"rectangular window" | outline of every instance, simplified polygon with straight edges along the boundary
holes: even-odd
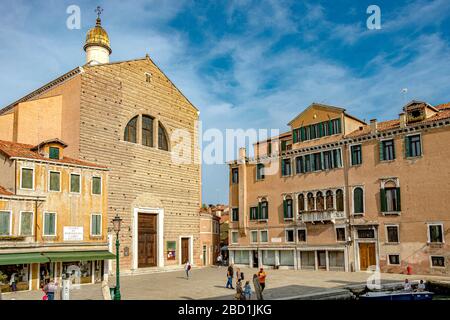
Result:
[[[266,230],[262,230],[264,231],[260,231],[260,242],[263,243],[267,243],[268,241],[268,231]]]
[[[50,213],[46,212],[45,214],[44,212],[44,222],[43,235],[46,236],[56,236],[56,213]]]
[[[337,227],[336,230],[336,240],[339,241],[346,241],[346,232],[345,227]]]
[[[11,235],[11,212],[7,211],[0,211],[0,236],[7,236]]]
[[[289,159],[283,159],[282,162],[282,176],[290,176],[291,174],[291,160]]]
[[[311,156],[309,155],[305,155],[304,158],[304,162],[305,168],[304,172],[311,172],[311,162],[310,160]]]
[[[398,254],[389,254],[388,256],[389,260],[389,264],[392,265],[400,265],[400,258]]]
[[[23,236],[32,236],[33,234],[33,229],[32,231],[33,225],[33,212],[21,212],[20,215],[20,235]]]
[[[314,171],[317,171],[322,170],[321,153],[316,153],[314,154],[313,155],[314,161],[313,165],[314,167]]]
[[[380,146],[380,160],[383,161],[394,160],[395,158],[395,149],[394,140],[384,140],[386,141],[381,141]]]
[[[33,183],[34,177],[33,179],[34,174],[34,170],[30,168],[21,168],[21,189],[33,189]]]
[[[54,191],[58,192],[61,191],[61,176],[60,172],[50,171],[49,176],[49,191]]]
[[[303,162],[303,158],[304,157],[300,156],[296,158],[296,173],[299,174],[304,172],[303,169],[304,167]]]
[[[398,226],[388,226],[386,227],[387,233],[387,242],[390,243],[399,243],[399,230]]]
[[[359,165],[362,163],[362,152],[361,145],[355,145],[351,146],[351,164],[352,166]]]
[[[337,134],[341,133],[341,119],[336,119],[332,120],[332,134]]]
[[[331,151],[326,151],[324,152],[323,153],[323,160],[324,170],[328,170],[332,168],[333,168],[332,157]]]
[[[92,177],[92,194],[99,195],[102,193],[102,178],[100,177]]]
[[[256,207],[251,207],[250,210],[250,220],[257,220],[258,218],[258,208]]]
[[[285,230],[285,237],[286,242],[293,242],[295,241],[294,236],[294,230],[290,229],[289,230]]]
[[[251,243],[257,243],[257,237],[258,231],[254,230],[253,230],[249,233],[251,233]]]
[[[260,163],[258,163],[256,168],[257,174],[256,179],[259,180],[263,180],[265,178],[264,171],[264,164]]]
[[[231,238],[233,244],[237,244],[238,243],[238,239],[239,235],[237,231],[233,231],[231,232],[232,238],[231,236],[232,240]]]
[[[341,149],[334,149],[333,151],[332,149],[333,163],[333,168],[340,168],[342,165],[341,153]]]
[[[268,153],[269,157],[272,153],[272,144],[269,140],[269,142],[267,142]]]
[[[298,242],[306,242],[306,229],[298,229],[297,232],[297,236]]]
[[[60,149],[56,147],[49,147],[49,157],[50,159],[54,159],[59,160],[60,158]]]
[[[232,168],[232,184],[238,184],[239,180],[239,173],[238,168]]]
[[[445,267],[445,257],[441,256],[431,256],[431,261],[432,267]]]
[[[232,211],[232,221],[236,222],[239,221],[239,209],[237,208],[233,208]]]
[[[287,149],[287,141],[281,141],[281,151],[286,151]]]
[[[432,243],[442,243],[444,242],[443,233],[443,226],[440,224],[430,224],[428,225],[429,237],[429,242]]]
[[[102,232],[102,215],[100,214],[92,214],[91,217],[91,235],[94,236],[101,236]]]
[[[70,177],[70,192],[73,193],[80,193],[81,185],[80,177],[82,177],[78,174],[71,174]]]
[[[293,200],[291,199],[287,199],[283,200],[283,207],[284,219],[292,219],[293,217]]]
[[[421,146],[421,136],[419,134],[415,135],[407,136],[405,142],[405,147],[406,157],[417,157],[422,155]]]
[[[373,238],[375,237],[375,233],[373,229],[359,229],[357,232],[358,238],[365,239]]]

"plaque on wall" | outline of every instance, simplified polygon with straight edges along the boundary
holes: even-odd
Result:
[[[63,240],[66,241],[83,241],[83,236],[84,232],[83,231],[83,227],[73,227],[69,226],[63,228]]]
[[[125,257],[129,256],[129,247],[124,247],[124,255]]]

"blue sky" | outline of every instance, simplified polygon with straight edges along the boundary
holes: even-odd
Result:
[[[182,0],[162,1],[88,1],[34,0],[22,1],[2,0],[0,4],[0,107],[7,104],[78,65],[84,64],[83,43],[86,31],[95,23],[94,7],[98,4],[104,8],[103,23],[111,38],[113,53],[110,60],[115,61],[143,57],[147,52],[200,111],[204,130],[210,128],[276,128],[287,131],[287,122],[313,101],[345,107],[349,113],[366,120],[373,118],[384,120],[397,117],[405,100],[420,99],[436,104],[450,101],[450,0],[417,1],[280,1],[186,1]],[[209,203],[228,202],[228,173],[226,165],[203,165],[203,201]],[[74,3],[82,9],[80,30],[66,29],[66,8]],[[381,30],[370,30],[366,28],[367,6],[375,4],[381,8]],[[407,96],[401,95],[401,88],[408,88]]]

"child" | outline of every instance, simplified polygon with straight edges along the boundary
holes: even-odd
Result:
[[[246,281],[244,288],[244,293],[246,301],[247,300],[251,300],[251,287],[249,281]]]

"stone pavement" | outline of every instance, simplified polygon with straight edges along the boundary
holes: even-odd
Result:
[[[235,290],[225,289],[226,277],[226,267],[209,267],[207,268],[194,268],[191,273],[191,278],[187,281],[184,271],[178,271],[129,276],[121,276],[121,289],[122,299],[134,300],[153,299],[183,299],[187,300],[194,299],[208,299],[229,300],[234,298]],[[286,298],[300,295],[317,293],[346,287],[352,285],[365,284],[371,273],[359,272],[306,271],[295,270],[269,270],[264,294],[264,299],[273,299]],[[101,300],[102,296],[100,283],[93,285],[82,285],[80,290],[71,290],[71,300]],[[381,283],[403,282],[405,278],[413,280],[424,279],[450,279],[443,277],[424,276],[416,275],[409,276],[398,274],[381,274]],[[3,300],[18,299],[16,300],[41,300],[43,295],[42,291],[32,291],[3,294]],[[246,280],[250,280],[257,269],[241,268],[244,273]]]

